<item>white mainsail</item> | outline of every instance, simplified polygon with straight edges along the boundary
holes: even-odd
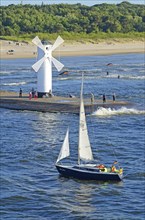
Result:
[[[59,155],[56,162],[57,163],[61,160],[69,156],[70,155],[69,144],[69,128],[68,128],[66,133],[65,138],[63,142],[62,147],[60,151]]]
[[[90,143],[88,133],[86,121],[85,111],[84,107],[83,94],[83,75],[82,78],[81,92],[80,97],[80,112],[79,129],[79,137],[78,154],[78,164],[80,164],[80,159],[86,161],[88,161],[93,160],[93,156]]]

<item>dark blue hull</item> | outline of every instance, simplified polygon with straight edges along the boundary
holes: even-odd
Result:
[[[58,171],[62,176],[66,177],[70,177],[82,180],[89,180],[106,181],[121,181],[123,176],[117,173],[112,173],[100,172],[99,169],[91,167],[73,166],[65,166],[56,164],[56,167]]]

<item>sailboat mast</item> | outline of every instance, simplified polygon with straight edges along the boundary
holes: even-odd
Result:
[[[84,76],[82,73],[82,79],[81,86],[80,99],[80,110],[79,114],[80,112],[79,117],[80,117],[79,120],[79,136],[78,145],[79,143],[78,148],[78,165],[80,165],[80,155],[79,151],[80,143],[79,145],[80,139],[80,130],[81,118],[81,114],[82,108],[81,107],[83,99],[83,86]]]

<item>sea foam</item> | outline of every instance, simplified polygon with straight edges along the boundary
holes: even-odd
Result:
[[[2,85],[7,86],[14,86],[23,85],[27,83],[25,82],[19,82],[15,83],[5,83]]]
[[[101,107],[97,109],[98,110],[91,114],[94,116],[101,116],[105,117],[106,116],[121,115],[128,115],[126,114],[133,115],[133,114],[136,115],[145,114],[145,110],[139,110],[132,108],[121,107],[120,109],[116,109],[106,108]]]

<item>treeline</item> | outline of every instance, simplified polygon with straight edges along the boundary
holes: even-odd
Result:
[[[90,34],[95,35],[99,33],[117,33],[124,34],[132,32],[141,33],[145,31],[145,6],[137,4],[131,4],[127,2],[123,2],[120,4],[105,4],[91,6],[91,7],[79,4],[71,5],[71,4],[35,5],[29,5],[31,4],[23,5],[16,5],[2,6],[0,7],[1,11],[0,29],[1,31],[0,36],[18,36],[28,34],[44,33],[53,34],[64,34],[70,36],[69,33],[79,34],[86,35]]]

